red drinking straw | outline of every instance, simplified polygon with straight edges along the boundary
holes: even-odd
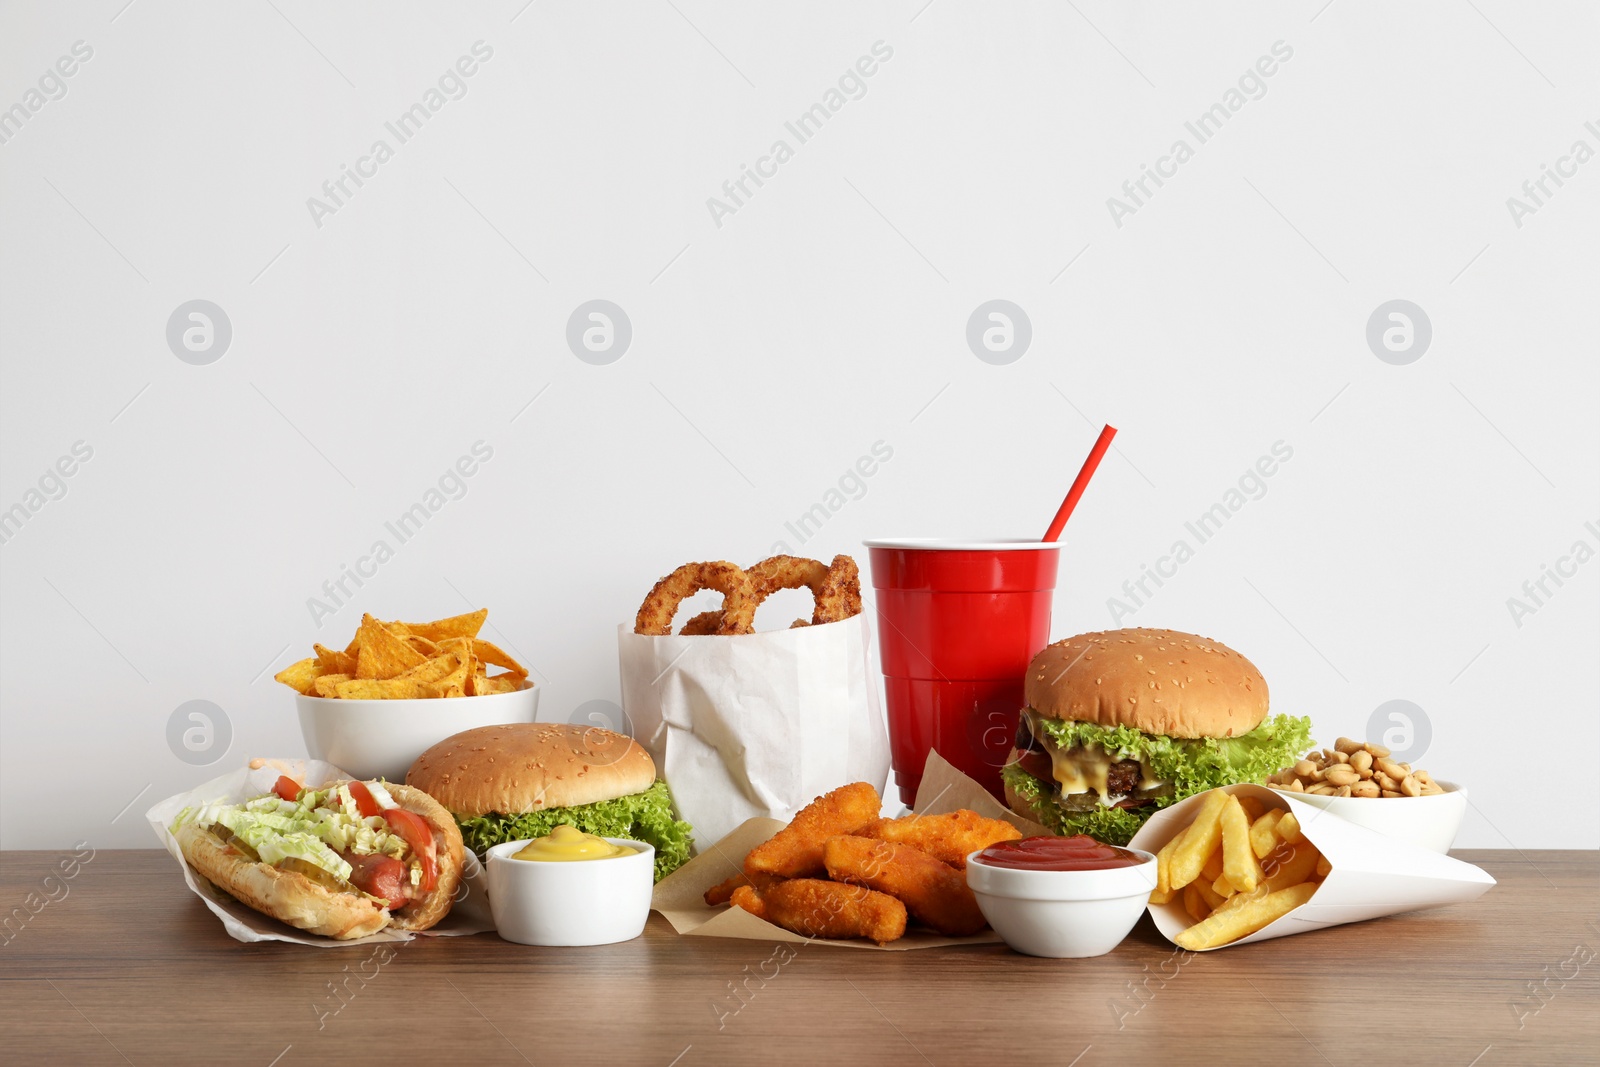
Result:
[[[1056,542],[1117,431],[1115,427],[1106,423],[1087,457],[1043,538],[1045,542]]]

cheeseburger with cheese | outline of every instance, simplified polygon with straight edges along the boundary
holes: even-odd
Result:
[[[1026,707],[1022,710],[1014,748],[1002,775],[1008,802],[1014,810],[1063,834],[1085,833],[1112,844],[1125,844],[1152,813],[1191,795],[1227,784],[1263,781],[1267,775],[1291,764],[1311,745],[1309,719],[1268,714],[1268,688],[1261,674],[1244,656],[1215,640],[1176,631],[1140,628],[1083,634],[1049,645],[1032,659],[1025,682]]]

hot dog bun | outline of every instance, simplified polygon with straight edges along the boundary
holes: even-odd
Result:
[[[175,834],[185,858],[200,873],[224,891],[255,910],[299,929],[340,940],[366,936],[390,926],[408,931],[431,928],[449,912],[462,876],[464,845],[453,817],[430,796],[416,788],[399,785],[385,786],[400,807],[422,816],[434,830],[439,880],[433,890],[417,897],[397,915],[354,890],[334,890],[297,872],[282,870],[252,859],[227,844],[212,831],[189,822]]]

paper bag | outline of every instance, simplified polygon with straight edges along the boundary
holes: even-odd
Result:
[[[1488,873],[1475,866],[1343,820],[1327,811],[1261,785],[1244,784],[1223,787],[1229,794],[1259,799],[1267,809],[1278,808],[1293,811],[1303,834],[1328,861],[1332,869],[1308,902],[1253,934],[1217,948],[1225,948],[1393,914],[1475,900],[1496,883]],[[1130,842],[1130,847],[1155,853],[1193,820],[1205,794],[1194,795],[1152,816]],[[1147,906],[1157,928],[1170,941],[1193,923],[1177,895],[1167,904]]]
[[[321,948],[410,941],[415,933],[389,928],[361,938],[337,940],[304,932],[246,907],[190,867],[169,827],[182,809],[216,800],[235,803],[269,793],[278,777],[284,774],[312,788],[352,777],[332,765],[318,760],[274,759],[260,761],[260,768],[240,768],[183,793],[159,802],[147,811],[145,816],[166,848],[182,867],[187,885],[223,923],[228,936],[242,942],[283,941]],[[483,868],[469,849],[464,851],[463,879],[450,912],[437,926],[416,933],[426,936],[459,936],[495,930],[489,908]]]
[[[635,738],[647,749],[671,790],[680,815],[693,826],[696,849],[704,850],[752,818],[787,819],[816,797],[847,782],[866,781],[881,792],[888,776],[890,755],[875,675],[870,666],[865,615],[859,614],[841,622],[738,636],[644,636],[620,625],[618,635],[623,707]]]

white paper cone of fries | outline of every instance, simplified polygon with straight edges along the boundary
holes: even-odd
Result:
[[[311,759],[266,759],[257,768],[243,767],[222,775],[192,789],[158,802],[147,811],[145,816],[169,853],[179,862],[189,889],[222,921],[229,936],[241,942],[282,941],[322,948],[407,941],[417,934],[389,928],[364,937],[341,940],[306,933],[244,905],[203,877],[187,862],[170,827],[182,809],[220,800],[235,804],[270,792],[281,774],[313,788],[352,777],[331,764]],[[424,936],[455,936],[491,931],[495,928],[489,911],[484,870],[470,850],[465,851],[462,883],[450,913],[433,928],[418,932]]]
[[[706,849],[751,818],[787,819],[817,796],[845,782],[865,781],[882,791],[890,766],[888,739],[869,653],[869,641],[864,612],[839,622],[737,636],[645,636],[622,624],[618,633],[622,701],[635,738],[647,749],[670,788],[681,817],[693,825],[696,850]]]
[[[1496,884],[1488,873],[1473,865],[1362,827],[1289,795],[1257,785],[1241,784],[1214,790],[1241,798],[1255,798],[1265,810],[1280,809],[1293,813],[1303,839],[1311,844],[1331,868],[1307,901],[1249,935],[1216,947],[1225,948],[1410,911],[1472,901]],[[1196,819],[1208,794],[1202,792],[1152,816],[1130,842],[1130,847],[1157,853]],[[1177,945],[1179,934],[1197,924],[1186,910],[1179,893],[1166,903],[1149,905],[1148,911],[1160,932]]]

